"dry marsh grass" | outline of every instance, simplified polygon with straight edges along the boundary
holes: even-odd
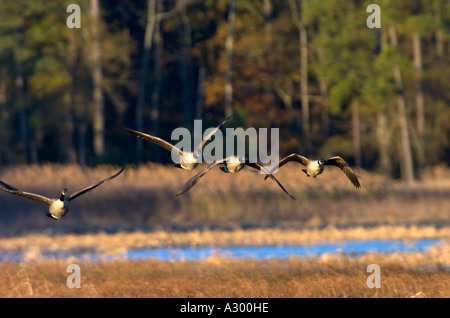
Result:
[[[236,174],[225,174],[218,169],[210,172],[187,194],[178,197],[174,196],[189,178],[199,171],[200,167],[191,172],[157,164],[148,164],[136,167],[130,166],[117,178],[104,184],[99,188],[72,202],[72,211],[61,221],[56,223],[45,216],[46,210],[45,206],[4,193],[0,193],[0,231],[12,233],[16,231],[28,232],[37,229],[49,229],[55,232],[126,229],[159,228],[222,227],[226,228],[259,227],[322,228],[328,226],[343,227],[392,225],[449,226],[450,196],[450,169],[437,167],[424,172],[423,180],[408,189],[400,182],[366,171],[356,171],[361,176],[362,190],[357,191],[338,169],[331,169],[316,179],[307,178],[295,164],[285,166],[276,173],[277,178],[297,200],[290,200],[273,181],[263,181],[263,176],[247,169]],[[75,165],[69,166],[49,164],[36,166],[5,167],[0,174],[0,179],[18,188],[55,197],[64,186],[71,192],[104,178],[117,171],[119,167],[101,166],[84,170]]]
[[[389,257],[377,254],[369,254],[357,259],[338,256],[331,256],[314,259],[291,258],[287,260],[226,260],[214,257],[203,261],[181,262],[163,262],[154,260],[142,261],[133,261],[119,260],[112,262],[92,262],[80,263],[81,275],[81,289],[69,289],[66,285],[68,274],[66,269],[70,262],[64,261],[45,261],[20,264],[0,263],[0,297],[155,297],[162,298],[185,297],[189,298],[208,297],[254,298],[349,297],[398,297],[402,298],[419,297],[450,297],[450,279],[448,271],[420,267],[423,263],[423,255],[400,255]],[[368,289],[366,282],[369,275],[366,271],[368,264],[378,264],[381,269],[381,289]],[[427,257],[426,265],[430,263],[430,256]],[[439,259],[431,261],[439,263]]]

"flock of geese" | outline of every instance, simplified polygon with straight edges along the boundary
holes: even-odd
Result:
[[[122,173],[124,169],[123,168],[115,174],[103,180],[79,190],[69,196],[67,189],[63,189],[59,198],[50,198],[41,195],[19,190],[11,186],[0,180],[0,190],[44,204],[49,207],[48,217],[58,220],[69,212],[69,202],[101,185],[105,182],[114,179]],[[291,199],[296,200],[280,183],[267,168],[258,163],[254,163],[243,157],[232,156],[214,162],[210,164],[187,181],[177,196],[187,192],[208,172],[217,166],[226,173],[236,173],[242,170],[246,166],[264,172],[266,175],[264,179],[270,178],[277,183],[280,187]],[[175,167],[187,170],[192,170],[197,167],[204,144],[235,114],[233,113],[208,134],[195,149],[194,152],[184,152],[165,140],[123,126],[124,131],[139,138],[152,142],[162,147],[171,152],[174,150],[179,154],[179,163],[174,165]],[[361,186],[356,175],[350,166],[341,157],[337,156],[325,159],[312,160],[298,154],[294,153],[282,159],[279,163],[278,168],[280,168],[288,162],[293,161],[300,163],[306,168],[301,170],[309,177],[315,178],[324,171],[325,166],[331,165],[340,168],[347,177],[358,190]]]

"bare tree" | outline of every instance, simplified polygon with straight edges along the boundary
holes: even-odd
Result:
[[[413,35],[413,56],[416,74],[416,94],[415,98],[416,104],[416,117],[417,143],[417,157],[420,168],[424,165],[423,141],[425,129],[425,98],[423,78],[423,63],[421,43],[421,38],[419,33],[415,32]]]
[[[103,157],[105,153],[105,134],[104,136],[105,129],[104,106],[104,98],[102,88],[102,84],[103,76],[101,58],[99,33],[100,13],[99,0],[91,0],[92,38],[92,49],[91,47],[93,90],[94,109],[93,124],[93,129],[94,133],[93,137],[94,151],[98,157]]]
[[[147,20],[144,38],[144,43],[141,62],[141,66],[140,73],[141,71],[139,86],[138,98],[136,110],[136,127],[138,131],[142,131],[144,127],[143,126],[143,118],[145,99],[147,79],[148,68],[151,48],[152,46],[154,30],[156,22],[156,0],[148,0],[147,7]],[[137,137],[136,144],[136,158],[137,162],[142,161],[142,140]]]
[[[180,12],[182,6],[187,5],[188,0],[178,1],[173,9],[167,12],[162,12],[162,4],[160,0],[148,0],[147,5],[147,19],[144,37],[144,44],[142,53],[138,99],[136,109],[136,128],[140,131],[144,130],[144,108],[147,89],[148,69],[152,47],[154,42],[161,47],[161,40],[160,24],[162,20],[173,17]],[[151,100],[152,98],[151,119],[152,133],[156,133],[158,129],[159,107],[156,103],[159,103],[159,88],[161,84],[161,70],[160,68],[161,52],[156,52],[155,56],[156,62],[155,60],[156,83],[153,90]],[[137,162],[142,161],[142,140],[138,139],[136,141],[136,158]],[[155,150],[157,151],[156,157],[158,157],[159,150]],[[161,50],[162,48],[156,50]]]
[[[228,0],[228,33],[226,38],[225,47],[227,59],[226,79],[225,88],[225,117],[231,116],[233,107],[232,105],[233,101],[232,71],[233,69],[232,61],[233,57],[233,47],[234,37],[235,19],[236,11],[235,0]]]
[[[359,112],[359,106],[358,101],[354,101],[352,104],[352,126],[353,144],[354,152],[355,164],[357,167],[361,167],[362,165],[361,139],[360,119]]]
[[[63,105],[64,117],[64,123],[63,128],[64,130],[62,143],[63,147],[62,147],[64,154],[64,161],[70,163],[76,163],[76,153],[73,140],[74,130],[74,117],[73,113],[75,105],[75,85],[71,85],[67,92],[65,93]],[[74,35],[71,29],[67,29],[69,40],[67,59],[67,65],[69,70],[72,77],[72,81],[74,82],[76,72],[75,68],[76,66],[75,62],[76,58],[76,47]]]
[[[424,90],[423,79],[423,64],[421,42],[421,38],[419,33],[415,32],[413,36],[413,55],[415,68],[417,77],[416,80],[416,126],[419,136],[423,136],[425,128],[425,116],[424,112],[425,106]]]
[[[403,89],[403,82],[400,68],[397,64],[394,67],[394,78],[396,86],[397,92],[398,113],[401,137],[401,157],[402,177],[405,182],[410,185],[414,182],[414,178],[413,163],[407,117],[406,106],[406,102]],[[397,33],[395,28],[392,24],[389,28],[390,42],[393,47],[398,47]]]
[[[206,69],[202,66],[199,70],[198,75],[197,93],[196,106],[195,119],[201,119],[202,117],[203,108],[204,94],[204,82],[206,73]]]
[[[82,105],[82,112],[79,126],[78,131],[79,131],[78,138],[78,161],[80,166],[84,168],[87,162],[86,159],[86,140],[88,121],[89,113],[88,115],[89,101],[90,100],[89,93],[89,88],[86,80],[82,88],[82,94],[83,98]]]
[[[185,0],[178,0],[182,3],[179,18],[180,18],[179,31],[180,59],[180,65],[182,84],[183,106],[184,121],[187,126],[191,121],[191,91],[192,85],[191,60],[190,52],[192,44],[191,35],[191,26],[189,18],[187,15],[186,10],[187,5]]]
[[[391,175],[392,170],[392,166],[390,162],[389,154],[388,150],[391,138],[392,132],[389,127],[389,123],[388,108],[386,102],[382,102],[378,107],[376,125],[376,136],[377,140],[380,159],[379,160],[379,170],[386,175]],[[386,49],[388,44],[388,34],[382,28],[378,32],[378,38],[379,44],[377,47],[377,53],[378,55]]]
[[[25,105],[24,78],[22,66],[18,50],[17,49],[14,51],[16,63],[16,75],[15,80],[16,96],[15,100],[18,104],[19,114],[19,134],[21,141],[21,150],[24,163],[28,163],[29,157],[29,150],[28,127],[26,117]]]
[[[265,54],[266,60],[270,55],[272,50],[273,34],[273,30],[272,15],[273,9],[272,0],[263,0],[263,12],[265,24],[264,26],[265,30],[264,32],[265,36]]]
[[[154,83],[151,96],[151,111],[150,115],[151,127],[151,132],[156,135],[160,134],[159,133],[159,122],[160,94],[162,83],[162,68],[163,40],[161,32],[161,20],[157,18],[155,24],[154,37],[155,47],[154,66],[154,72],[155,76]],[[153,157],[153,161],[160,162],[161,160],[161,151],[160,147],[156,147]],[[162,0],[157,0],[156,8],[156,12],[162,12]]]
[[[308,47],[307,30],[305,22],[305,12],[306,0],[289,0],[290,9],[291,9],[292,20],[297,29],[299,34],[300,56],[300,89],[302,113],[302,130],[303,150],[306,155],[309,155],[311,151],[310,124],[309,95],[308,97]]]
[[[5,135],[6,135],[4,122],[5,113],[6,95],[6,82],[1,80],[0,85],[0,123],[2,124],[0,127],[0,168],[1,168],[3,161],[3,153],[2,153],[5,142],[6,141],[8,140]],[[4,69],[2,67],[0,74],[0,78],[1,78],[5,77],[3,73]]]

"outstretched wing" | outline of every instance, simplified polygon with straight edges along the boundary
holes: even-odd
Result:
[[[295,161],[300,163],[305,166],[309,163],[309,159],[306,158],[306,157],[299,155],[295,153],[292,153],[281,160],[279,161],[278,168],[280,168],[287,163],[291,161]],[[270,175],[267,175],[264,180],[266,180],[269,176]],[[272,170],[271,173],[273,173]]]
[[[361,189],[361,186],[358,179],[356,175],[350,166],[346,163],[344,159],[343,160],[340,156],[336,156],[325,160],[324,163],[326,165],[333,165],[339,167],[353,184],[357,189]]]
[[[260,171],[262,170],[267,174],[265,178],[269,177],[273,180],[277,182],[277,183],[281,188],[291,199],[295,200],[295,198],[290,194],[287,191],[275,177],[263,166],[258,163],[253,163],[247,162],[249,163],[245,163],[249,166]]]
[[[180,192],[176,194],[178,196],[186,192],[192,188],[199,180],[202,177],[217,165],[222,164],[229,158],[225,158],[214,162],[210,164],[202,170],[187,181]]]
[[[21,191],[1,181],[0,182],[0,190],[28,199],[45,204],[45,205],[50,206],[53,201],[53,200],[47,197],[40,195],[32,193]]]
[[[151,142],[157,144],[162,147],[171,152],[174,148],[177,152],[181,157],[184,153],[178,148],[170,143],[160,138],[153,136],[134,130],[131,129],[124,126],[121,127],[128,133],[137,137]]]
[[[97,187],[103,183],[112,179],[116,177],[120,174],[121,174],[124,169],[123,167],[120,171],[110,177],[99,182],[89,186],[76,192],[69,197],[69,201],[70,201]]]
[[[301,163],[301,164],[306,166],[309,162],[309,161],[310,160],[305,157],[294,153],[292,154],[287,156],[280,161],[278,167],[279,165],[279,168],[285,164],[291,161],[295,161]]]
[[[217,126],[217,127],[210,131],[210,132],[195,149],[194,154],[198,155],[201,151],[208,140],[225,124],[229,119],[235,115],[236,111],[234,111],[234,112]]]

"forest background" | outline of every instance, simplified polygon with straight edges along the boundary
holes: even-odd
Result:
[[[197,1],[182,0],[176,1],[78,0],[81,11],[81,28],[68,28],[66,24],[68,1],[2,1],[0,8],[0,166],[52,162],[93,166],[103,163],[124,164],[152,161],[170,163],[170,153],[125,134],[121,128],[122,124],[169,140],[172,130],[180,126],[192,129],[194,119],[204,119],[203,128],[215,126],[235,109],[237,114],[226,127],[280,128],[280,157],[295,152],[310,156],[340,155],[354,166],[383,173],[410,183],[420,179],[424,167],[448,163],[450,151],[450,31],[450,3],[444,0],[378,1],[381,9],[381,28],[368,28],[366,23],[370,1],[242,0]]]

